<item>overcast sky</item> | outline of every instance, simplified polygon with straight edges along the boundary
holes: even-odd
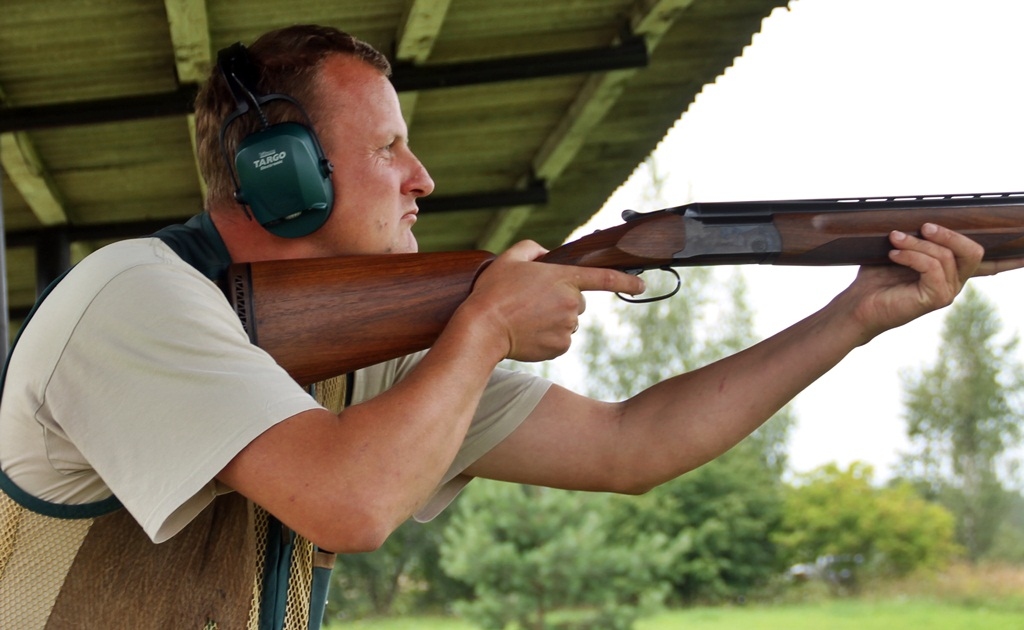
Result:
[[[1006,192],[1024,191],[1024,35],[1024,2],[1007,0],[793,0],[789,10],[776,10],[735,65],[704,91],[658,149],[659,164],[670,175],[666,195],[670,206],[693,201],[852,197]],[[922,368],[934,360],[944,313],[940,312],[884,335],[859,350],[794,401],[799,423],[790,441],[791,468],[804,472],[827,462],[867,461],[875,466],[877,480],[887,477],[900,449],[906,446],[900,370]],[[855,268],[801,268],[744,266],[758,334],[766,337],[818,309],[852,280]],[[996,306],[1008,335],[1019,333],[1024,316],[1024,270],[974,282]],[[601,213],[578,233],[618,224],[620,210],[637,206],[639,183],[632,180],[613,196]],[[600,300],[592,300],[587,316],[600,317]]]

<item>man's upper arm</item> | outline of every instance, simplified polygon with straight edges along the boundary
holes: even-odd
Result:
[[[582,490],[605,489],[614,476],[616,446],[617,406],[581,396],[557,385],[552,385],[527,417],[512,434],[467,469],[467,473],[484,478],[551,487]]]

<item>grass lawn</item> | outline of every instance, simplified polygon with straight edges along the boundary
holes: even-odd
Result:
[[[857,630],[1024,630],[1024,612],[920,601],[877,601],[848,600],[807,604],[763,607],[759,606],[742,607],[698,608],[667,613],[637,623],[636,630],[672,630],[676,629],[697,630]]]
[[[405,617],[401,618],[391,618],[376,620],[364,620],[345,623],[336,623],[323,626],[326,630],[479,630],[476,626],[460,620],[438,617]]]
[[[703,607],[665,613],[636,623],[636,630],[921,630],[1024,630],[1024,612],[982,607],[970,607],[947,603],[919,601],[897,601],[838,600],[817,603],[770,606],[753,605],[744,607]],[[396,619],[368,620],[328,626],[331,630],[351,629],[366,630],[477,630],[474,626],[462,621],[448,618],[412,617]]]
[[[697,607],[669,612],[639,621],[634,630],[1024,630],[1024,568],[1013,566],[983,565],[976,566],[958,565],[934,576],[879,583],[865,589],[861,597],[837,599],[815,596],[813,590],[785,604],[752,604],[744,606]],[[465,621],[443,617],[406,617],[338,623],[324,627],[331,630],[479,630]]]

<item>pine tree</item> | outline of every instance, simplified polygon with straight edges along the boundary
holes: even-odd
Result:
[[[902,468],[904,475],[916,480],[956,514],[959,540],[971,560],[978,560],[992,545],[1006,508],[1006,495],[998,469],[1008,450],[1021,441],[1023,419],[1020,397],[1024,389],[1021,366],[1011,358],[1018,339],[1001,344],[996,340],[1002,326],[993,306],[972,287],[968,287],[961,298],[951,309],[944,323],[941,345],[936,363],[917,374],[904,375],[907,431],[913,450],[904,456]]]

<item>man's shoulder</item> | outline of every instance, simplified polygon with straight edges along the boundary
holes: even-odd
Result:
[[[181,259],[175,252],[159,239],[154,237],[147,237],[120,241],[102,247],[85,258],[72,269],[71,274],[83,277],[92,275],[99,276],[112,276],[132,268],[150,265],[159,266],[164,265],[189,267],[188,263]]]
[[[123,241],[108,245],[89,255],[70,270],[67,275],[51,288],[36,309],[30,329],[45,329],[48,336],[55,335],[65,339],[81,325],[81,320],[87,311],[99,311],[108,315],[116,314],[115,321],[123,323],[135,313],[146,319],[166,313],[168,302],[177,303],[183,300],[209,302],[223,295],[215,285],[157,238],[143,238]]]
[[[153,283],[153,288],[165,287],[170,278],[178,278],[187,282],[195,281],[209,286],[210,281],[158,238],[140,238],[110,244],[89,255],[74,267],[53,291],[63,296],[57,299],[88,300],[99,293],[108,290],[129,278],[143,276]]]

